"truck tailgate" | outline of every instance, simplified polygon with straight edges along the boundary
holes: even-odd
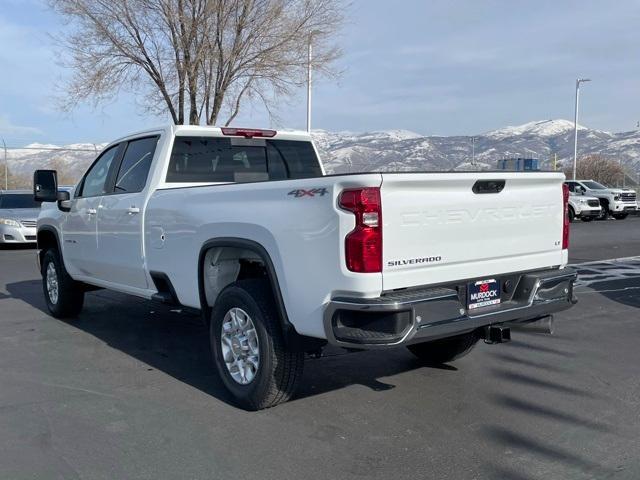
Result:
[[[401,288],[442,283],[466,279],[479,279],[505,273],[516,272],[566,264],[568,251],[562,249],[563,211],[562,185],[565,175],[553,172],[513,172],[497,173],[463,172],[457,173],[422,173],[384,174],[381,189],[383,229],[383,287],[385,291]]]

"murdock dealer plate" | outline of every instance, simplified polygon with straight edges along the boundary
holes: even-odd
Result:
[[[500,303],[500,282],[495,279],[487,279],[474,282],[468,284],[468,293],[467,297],[468,301],[468,309],[470,310],[492,305],[496,305]]]

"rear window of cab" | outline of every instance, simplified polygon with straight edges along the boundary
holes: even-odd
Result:
[[[280,140],[257,138],[227,138],[192,136],[176,136],[172,150],[166,180],[171,183],[226,182],[241,183],[318,177],[322,175],[320,164],[310,141]]]

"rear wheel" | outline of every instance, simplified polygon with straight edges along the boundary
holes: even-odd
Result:
[[[51,315],[57,318],[65,318],[74,317],[78,315],[82,309],[84,300],[84,288],[82,284],[73,280],[69,275],[64,267],[60,256],[58,250],[54,249],[49,249],[44,253],[41,269],[43,288],[46,303]]]
[[[407,347],[410,351],[424,363],[436,365],[450,362],[460,358],[468,354],[474,347],[479,339],[478,335],[474,332],[470,333],[428,342],[411,345]]]
[[[304,353],[289,351],[285,345],[278,314],[269,284],[263,280],[248,279],[236,282],[225,288],[220,294],[212,311],[210,326],[210,339],[215,367],[226,387],[240,406],[249,410],[258,410],[274,406],[290,399],[294,393],[302,374],[304,361]]]

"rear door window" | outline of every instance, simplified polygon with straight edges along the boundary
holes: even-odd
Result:
[[[126,193],[139,192],[143,190],[145,186],[157,143],[158,136],[133,140],[129,142],[120,165],[114,188],[116,193]]]
[[[315,177],[321,175],[321,170],[311,142],[278,140],[206,137],[175,137],[175,139],[167,175],[167,182],[234,182],[238,183]]]

